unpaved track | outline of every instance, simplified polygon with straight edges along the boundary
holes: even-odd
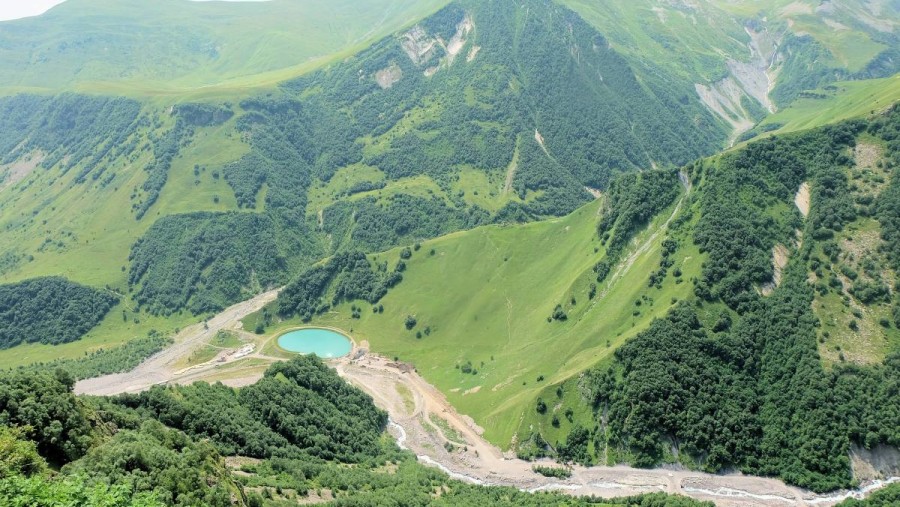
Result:
[[[261,294],[249,300],[233,305],[209,320],[206,327],[201,323],[189,326],[176,335],[174,344],[140,364],[136,369],[126,373],[113,374],[77,382],[75,386],[75,394],[109,395],[146,390],[153,385],[172,382],[179,382],[183,378],[201,378],[205,372],[203,368],[178,371],[177,363],[184,358],[189,357],[192,351],[206,344],[221,330],[228,330],[236,328],[242,318],[258,310],[276,298],[280,288]]]

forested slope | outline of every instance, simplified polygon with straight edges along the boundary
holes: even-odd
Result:
[[[702,105],[691,80],[657,53],[642,61],[621,43],[622,32],[598,22],[597,13],[573,4],[587,19],[553,2],[530,0],[519,2],[456,2],[332,65],[257,92],[242,88],[195,103],[109,98],[91,95],[23,96],[2,99],[4,130],[0,209],[20,211],[3,216],[0,276],[9,281],[50,274],[130,293],[138,309],[162,317],[186,310],[194,314],[213,312],[256,292],[282,284],[320,258],[346,250],[376,251],[490,223],[520,222],[565,215],[591,199],[584,186],[603,190],[618,173],[659,166],[679,166],[721,148],[730,128]],[[20,23],[97,23],[67,7],[54,10],[49,17]],[[710,37],[742,40],[737,20]],[[247,57],[220,48],[223,70]],[[247,72],[277,69],[276,60],[247,63]],[[243,6],[195,6],[190,12],[219,8],[227,18]],[[175,64],[170,77],[188,86],[190,72]],[[149,60],[127,76],[137,76],[160,63]],[[272,22],[269,5],[257,7],[266,24]],[[90,67],[103,80],[110,69]],[[116,6],[103,4],[118,16],[127,16]],[[137,223],[121,219],[127,208]],[[171,43],[184,50],[182,38]]]
[[[643,507],[707,507],[712,504],[658,494],[610,500],[574,499],[554,493],[529,494],[512,488],[474,486],[454,480],[437,470],[417,464],[413,455],[401,451],[385,437],[386,414],[375,407],[369,397],[343,381],[319,360],[309,356],[273,366],[257,384],[236,390],[220,385],[198,384],[173,388],[158,387],[142,394],[110,398],[75,397],[71,392],[72,380],[63,372],[19,372],[0,377],[0,503],[36,507],[64,505],[151,506],[273,506],[319,499],[317,492],[326,491],[340,505],[435,505],[434,491],[441,490],[441,505],[591,505]]]
[[[735,468],[754,474],[775,476],[818,492],[853,486],[850,447],[900,446],[897,388],[900,384],[896,236],[900,108],[883,115],[762,141],[676,170],[622,175],[610,184],[604,203],[587,206],[561,220],[514,228],[486,227],[375,255],[357,265],[334,261],[308,271],[292,282],[279,300],[280,316],[349,328],[379,351],[411,362],[458,407],[488,429],[485,436],[504,446],[514,434],[521,457],[549,455],[565,461],[653,466],[673,461],[715,472]],[[390,271],[402,273],[403,282],[385,292],[370,290]],[[595,364],[581,377],[577,364]],[[534,352],[552,346],[553,358]],[[678,197],[679,178],[689,192]],[[439,299],[428,289],[440,282]],[[528,294],[521,284],[542,289]]]
[[[804,133],[752,143],[746,148],[686,167],[695,185],[691,239],[704,255],[702,272],[693,281],[693,295],[616,351],[614,361],[600,364],[581,379],[564,384],[561,389],[579,388],[590,393],[584,398],[566,401],[541,418],[544,438],[558,438],[557,444],[543,448],[563,458],[589,462],[598,458],[647,466],[677,461],[713,471],[738,468],[748,473],[779,476],[791,483],[822,491],[853,485],[849,447],[900,446],[898,338],[894,223],[898,212],[894,192],[900,182],[896,167],[900,109],[867,122],[853,121]],[[559,430],[546,423],[551,416],[586,402],[594,414]],[[808,218],[795,208],[794,199],[802,183],[813,189]],[[878,161],[860,156],[877,148]]]
[[[21,343],[38,342],[49,344],[58,344],[76,340],[102,320],[110,309],[119,302],[119,297],[106,291],[79,285],[62,278],[48,278],[33,279],[10,285],[0,285],[0,349],[13,347]]]

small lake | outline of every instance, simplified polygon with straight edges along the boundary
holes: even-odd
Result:
[[[285,333],[278,338],[278,345],[285,350],[302,354],[314,354],[321,358],[337,358],[349,354],[352,349],[352,343],[346,336],[338,332],[327,329],[317,328],[306,328]]]

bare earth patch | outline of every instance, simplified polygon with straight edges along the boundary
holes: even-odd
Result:
[[[810,5],[803,2],[798,1],[787,5],[781,10],[781,14],[787,16],[794,15],[813,14],[813,7]]]
[[[376,72],[375,77],[377,84],[383,89],[388,89],[401,80],[402,76],[402,70],[396,63],[392,63],[389,67]]]
[[[869,168],[874,168],[877,162],[881,157],[881,150],[879,146],[872,144],[859,142],[854,149],[854,160],[858,169]]]
[[[773,280],[761,288],[762,295],[769,296],[781,283],[784,269],[788,264],[790,252],[786,246],[779,243],[772,249]]]
[[[75,385],[75,394],[110,395],[131,392],[139,392],[158,384],[173,383],[187,383],[209,375],[225,363],[211,362],[199,367],[179,370],[178,366],[185,357],[189,357],[193,351],[205,345],[221,330],[234,329],[244,317],[258,310],[276,298],[280,289],[275,289],[230,307],[207,321],[206,325],[199,323],[183,329],[175,338],[175,344],[149,358],[130,372],[114,374],[80,381]],[[255,381],[246,371],[242,374],[237,370],[229,379],[240,383],[251,383]],[[230,360],[237,361],[249,356],[232,355]]]
[[[808,182],[803,182],[800,186],[795,196],[794,202],[798,209],[805,218],[808,217],[810,208],[810,186]]]
[[[851,445],[851,456],[854,472],[854,476],[864,480],[884,479],[891,476],[900,475],[900,450],[884,445],[879,445],[872,448],[874,449],[866,449],[855,444]]]
[[[46,155],[40,151],[36,151],[8,165],[0,166],[0,191],[12,186],[21,181],[35,170],[41,162],[45,159]]]
[[[544,152],[549,158],[551,156],[550,155],[545,145],[543,136],[541,135],[537,129],[535,129],[534,139],[540,146]]]
[[[478,53],[481,49],[481,47],[476,45],[471,48],[466,59],[468,63],[469,62],[473,61],[476,57]]]

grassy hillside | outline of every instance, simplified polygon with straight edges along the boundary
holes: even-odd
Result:
[[[748,42],[749,38],[744,31],[742,20],[706,1],[692,7],[648,1],[609,3],[584,0],[562,0],[559,2],[572,9],[604,34],[612,45],[640,67],[660,66],[690,82],[714,82],[725,76],[729,72],[723,55],[743,61],[749,58]]]
[[[69,0],[41,16],[2,23],[0,59],[2,67],[0,89],[60,90],[64,89],[147,97],[193,96],[244,93],[258,86],[268,86],[351,55],[377,40],[415,22],[442,7],[447,1],[372,0],[352,1],[191,2],[175,0],[153,2],[100,0]]]
[[[185,103],[164,107],[153,102],[70,94],[18,96],[4,99],[4,155],[0,169],[0,209],[16,210],[1,217],[0,280],[13,281],[54,274],[96,287],[107,286],[127,296],[122,303],[129,317],[102,325],[84,346],[90,349],[145,335],[156,316],[188,311],[197,314],[218,310],[259,290],[281,284],[314,259],[345,249],[379,250],[485,224],[520,222],[565,214],[591,199],[584,186],[603,188],[614,174],[650,166],[679,164],[717,148],[724,133],[710,115],[662,76],[638,77],[621,56],[605,47],[602,36],[570,11],[543,1],[527,2],[530,15],[522,18],[514,4],[455,4],[426,19],[418,29],[401,32],[334,66],[283,84],[276,93],[250,96],[237,102]],[[64,358],[77,354],[77,348],[57,350]],[[37,351],[24,357],[43,357],[51,351]]]
[[[809,35],[828,50],[840,64],[853,73],[863,69],[895,42],[892,32],[900,25],[900,10],[893,2],[868,2],[857,0],[819,4],[814,2],[787,0],[747,1],[733,2],[714,0],[710,2],[720,9],[750,18],[767,16],[784,22],[789,30],[797,35]]]
[[[900,100],[900,74],[888,78],[868,80],[838,82],[820,89],[808,91],[788,107],[768,117],[756,127],[756,131],[771,131],[784,133],[813,128],[828,124],[881,112]]]
[[[402,282],[375,305],[357,302],[340,304],[325,314],[314,318],[312,323],[351,329],[356,340],[367,340],[373,350],[414,364],[423,376],[447,394],[452,403],[486,429],[485,437],[505,447],[520,428],[518,415],[531,412],[535,397],[548,384],[561,382],[611,354],[615,348],[669,308],[673,300],[687,296],[691,288],[680,280],[697,274],[702,257],[690,246],[673,253],[680,274],[678,282],[672,276],[657,288],[648,287],[646,274],[658,268],[667,219],[684,209],[683,201],[663,212],[658,219],[629,243],[622,260],[605,281],[597,284],[594,266],[607,255],[596,232],[602,200],[598,200],[563,218],[517,226],[489,226],[423,242],[405,263]],[[385,262],[390,268],[400,260],[400,250],[372,256],[373,264]],[[550,319],[558,303],[566,314],[565,320]],[[405,329],[406,317],[415,317],[415,327]],[[251,315],[244,327],[253,328],[256,317]],[[288,320],[278,328],[296,325],[296,321]]]
[[[229,229],[242,239],[251,236],[232,213],[170,218],[151,229],[133,251],[128,280],[140,303],[157,313],[220,308],[246,292],[285,281],[307,260],[353,248],[371,252],[488,223],[519,222],[566,214],[591,199],[586,187],[603,188],[615,173],[651,166],[677,164],[715,150],[724,132],[702,107],[686,98],[687,91],[672,87],[663,79],[639,80],[624,60],[601,44],[602,36],[571,12],[543,1],[526,2],[530,15],[521,19],[514,4],[453,4],[430,17],[418,27],[386,39],[338,65],[283,84],[278,93],[250,97],[239,103],[233,133],[249,143],[249,153],[221,169],[241,209],[264,215],[252,220],[285,225],[286,237],[270,245],[272,263],[257,262],[240,249],[214,247]]]

